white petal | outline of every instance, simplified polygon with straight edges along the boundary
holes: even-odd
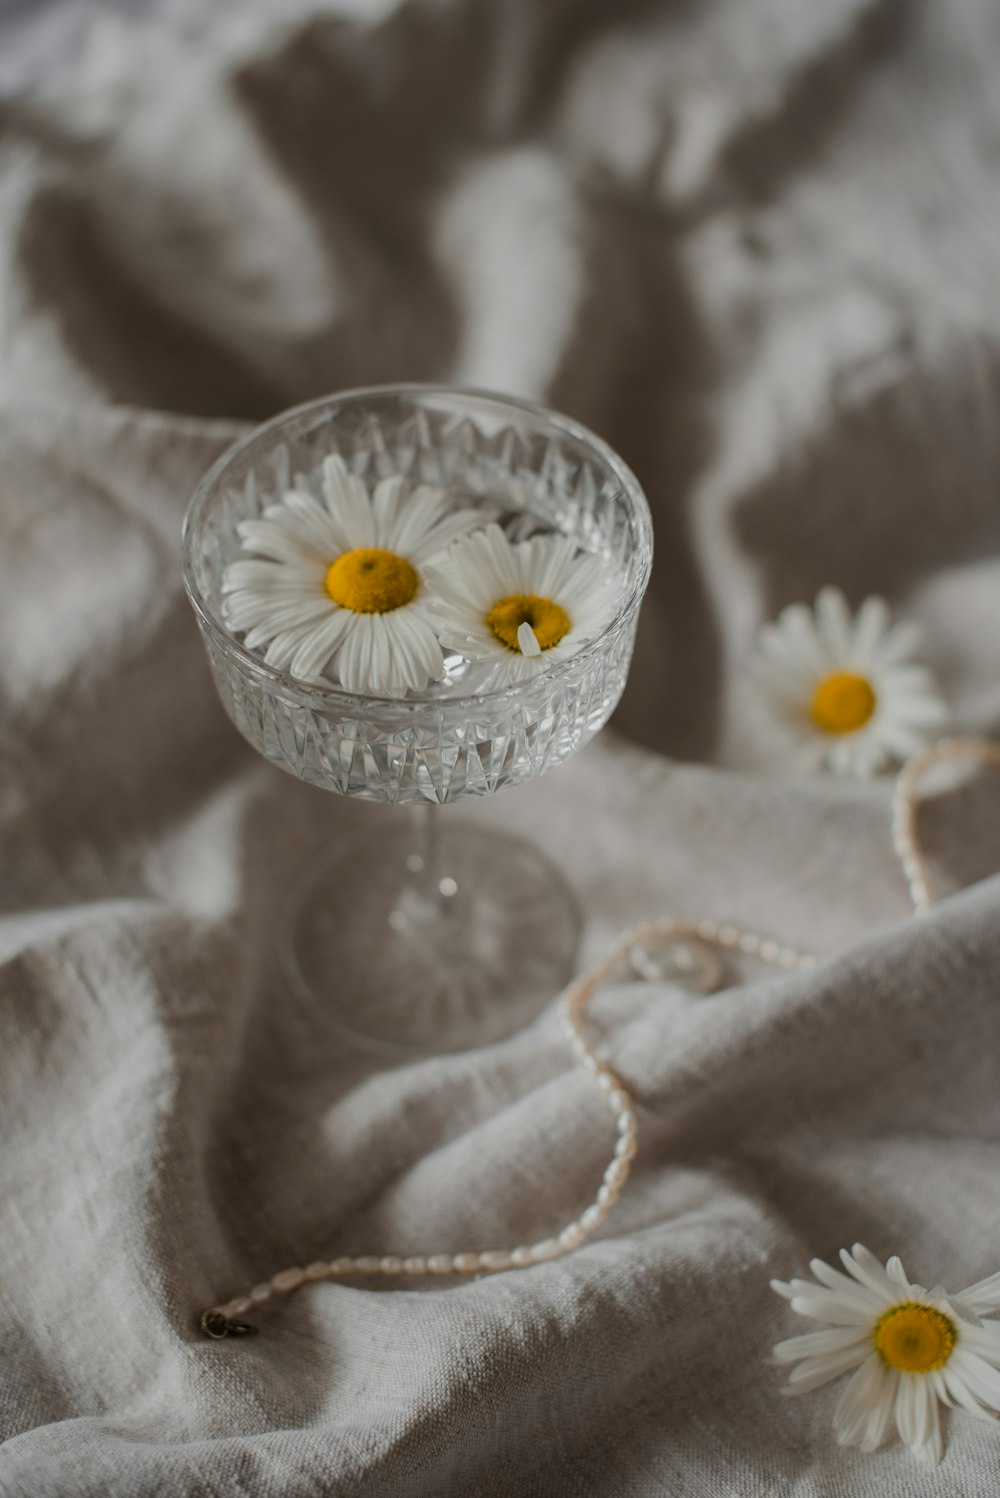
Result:
[[[865,672],[876,658],[876,648],[889,626],[890,612],[885,600],[879,597],[869,597],[862,604],[856,617],[849,652],[845,660],[846,664]]]
[[[541,647],[530,624],[524,622],[518,627],[517,634],[518,646],[523,657],[539,657],[543,654]]]
[[[807,1279],[792,1279],[792,1309],[802,1315],[810,1315],[817,1321],[828,1321],[833,1326],[857,1326],[862,1323],[869,1324],[885,1311],[885,1299],[859,1286],[854,1299],[849,1300],[834,1291],[813,1284]]]
[[[265,517],[284,527],[306,547],[319,552],[331,560],[345,550],[345,538],[340,527],[331,516],[317,500],[305,492],[293,490],[288,492],[280,505],[268,507],[265,511]]]
[[[882,1367],[882,1377],[870,1409],[868,1424],[859,1444],[862,1450],[868,1452],[875,1450],[886,1438],[892,1429],[900,1375],[898,1371]]]
[[[285,526],[269,519],[242,521],[237,529],[244,549],[259,555],[300,567],[318,561],[319,553],[315,547],[305,544]]]
[[[308,623],[282,632],[275,637],[268,646],[264,656],[265,662],[279,670],[286,670],[299,645],[316,629],[315,623]]]
[[[399,510],[395,526],[388,534],[387,546],[415,561],[420,561],[443,552],[453,541],[481,524],[481,519],[474,511],[460,510],[448,514],[449,496],[443,491],[423,485],[412,491]]]
[[[946,722],[949,715],[946,707],[942,700],[930,694],[920,696],[916,695],[896,698],[887,703],[886,709],[887,715],[893,723],[899,726],[916,727],[938,727]]]
[[[940,1425],[933,1385],[925,1375],[901,1374],[896,1399],[896,1421],[901,1439],[921,1460],[936,1464],[941,1455]]]
[[[852,618],[843,594],[839,589],[830,587],[822,589],[816,600],[816,619],[817,627],[827,646],[831,657],[836,660],[847,661],[850,653],[853,633]]]
[[[878,724],[878,738],[885,750],[900,760],[905,760],[921,753],[925,750],[929,742],[927,735],[915,729],[888,721]]]
[[[393,649],[393,644],[387,620],[388,615],[374,614],[366,617],[369,639],[369,658],[367,690],[380,694],[396,694],[408,686],[410,682],[401,682],[400,675],[404,669],[404,663]]]
[[[531,679],[545,668],[544,657],[527,657],[504,650],[502,659],[498,659],[493,671],[487,680],[488,690],[497,690]]]
[[[827,662],[817,663],[813,650],[803,650],[795,636],[789,634],[777,624],[766,624],[759,631],[758,642],[761,654],[787,675],[803,694],[808,691],[809,695],[816,682],[827,670]]]
[[[902,621],[893,625],[872,650],[871,659],[873,667],[880,669],[910,660],[920,648],[922,634],[918,626],[910,621]]]
[[[862,1244],[856,1243],[851,1252],[841,1249],[840,1256],[845,1267],[852,1276],[886,1303],[890,1303],[898,1299],[898,1288],[878,1259]]]
[[[326,566],[312,558],[304,558],[294,563],[285,563],[268,560],[241,560],[233,562],[226,569],[223,577],[222,592],[228,593],[245,589],[251,589],[264,592],[294,586],[303,586],[325,577]]]
[[[296,600],[286,605],[271,608],[263,618],[246,633],[245,642],[248,649],[254,650],[284,631],[293,630],[305,625],[312,625],[329,614],[333,606],[329,599],[311,599],[307,600]]]
[[[350,549],[376,546],[376,531],[374,515],[365,486],[361,479],[348,471],[343,459],[333,454],[325,459],[322,466],[322,488],[327,508],[347,539]]]
[[[775,1344],[772,1350],[772,1357],[778,1363],[792,1362],[833,1353],[838,1353],[850,1346],[862,1346],[868,1339],[868,1330],[856,1327],[820,1331],[790,1338]]]
[[[892,1256],[886,1263],[886,1273],[892,1283],[900,1290],[908,1294],[911,1286],[903,1265],[899,1256]]]
[[[960,1370],[962,1361],[954,1353],[949,1363],[938,1372],[939,1379],[943,1382],[954,1405],[981,1419],[988,1420],[991,1424],[995,1423],[995,1416],[990,1409],[983,1405],[970,1388]]]
[[[401,640],[404,654],[410,664],[403,677],[414,690],[422,690],[429,680],[439,680],[444,673],[444,660],[441,648],[434,629],[423,615],[412,609],[401,610],[393,618],[393,634],[397,646]]]
[[[869,1288],[859,1284],[857,1280],[833,1268],[817,1257],[810,1261],[810,1270],[819,1282],[824,1286],[850,1302],[857,1303],[869,1310],[872,1305],[872,1292]]]
[[[959,1298],[964,1301],[977,1313],[986,1314],[994,1310],[1000,1310],[1000,1272],[979,1280],[959,1293]]]
[[[574,558],[578,549],[575,542],[566,537],[537,536],[516,546],[515,550],[522,591],[552,597],[558,593],[570,575]]]
[[[799,604],[788,607],[780,614],[777,622],[790,650],[802,661],[808,664],[817,675],[826,675],[839,664],[818,635],[811,611],[804,605]]]
[[[829,1353],[805,1360],[791,1371],[784,1392],[791,1394],[799,1394],[809,1392],[839,1377],[844,1373],[858,1366],[866,1356],[866,1343],[860,1341],[836,1353]]]
[[[856,747],[852,741],[852,736],[846,735],[831,742],[827,752],[827,759],[831,768],[839,775],[864,777],[867,772],[865,766],[869,761],[863,755],[860,761],[856,753]]]
[[[245,631],[281,616],[282,612],[306,606],[314,610],[316,618],[331,607],[330,600],[319,598],[313,593],[303,594],[297,591],[283,595],[271,593],[262,597],[242,592],[227,598],[223,604],[223,616],[229,628],[236,632]],[[281,624],[276,624],[271,632],[275,633]],[[311,615],[307,613],[302,615],[302,622]]]
[[[382,548],[396,551],[395,537],[403,498],[407,489],[406,480],[399,476],[392,476],[381,480],[376,486],[371,501],[375,524],[375,545]]]
[[[464,588],[468,596],[487,612],[497,600],[511,593],[521,591],[509,548],[498,527],[492,526],[481,534],[456,543],[448,553],[448,562],[460,586]],[[499,539],[500,549],[494,554],[492,538],[494,532]]]
[[[943,1445],[938,1404],[933,1386],[928,1378],[924,1377],[921,1382],[923,1393],[925,1416],[925,1434],[922,1449],[918,1454],[922,1460],[931,1465],[936,1465],[940,1462],[943,1452]]]
[[[289,664],[290,675],[302,679],[312,679],[320,675],[350,626],[351,614],[349,610],[336,609],[313,630],[299,645]]]
[[[880,1428],[886,1404],[891,1415],[891,1404],[885,1395],[891,1386],[886,1369],[877,1353],[869,1352],[864,1361],[854,1374],[841,1395],[835,1410],[833,1422],[835,1434],[840,1444],[854,1446],[872,1438],[871,1427],[874,1419],[876,1426]]]
[[[980,1400],[991,1408],[1000,1411],[1000,1371],[987,1362],[975,1352],[965,1348],[964,1337],[946,1367]]]
[[[1000,1369],[1000,1325],[993,1322],[981,1323],[977,1326],[964,1322],[959,1322],[960,1341],[962,1348],[974,1353],[995,1368]]]
[[[599,599],[602,607],[614,609],[616,601],[616,592],[614,586],[615,576],[601,559],[591,557],[577,557],[568,576],[558,589],[554,589],[549,593],[571,613],[577,613],[583,604]]]

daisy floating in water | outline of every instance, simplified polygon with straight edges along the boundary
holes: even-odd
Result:
[[[381,480],[370,497],[362,480],[349,472],[340,457],[327,457],[322,468],[322,502],[306,490],[293,490],[265,510],[263,518],[241,522],[239,532],[243,547],[259,559],[235,561],[227,568],[223,582],[225,620],[231,629],[244,632],[248,649],[266,647],[265,662],[303,680],[316,681],[332,661],[338,680],[346,690],[400,696],[444,675],[444,662],[429,606],[424,563],[478,523],[472,512],[454,512],[445,492],[424,486],[413,488],[398,476]]]
[[[779,1342],[772,1351],[775,1363],[794,1364],[785,1393],[807,1393],[854,1369],[836,1408],[833,1425],[839,1443],[871,1452],[883,1442],[894,1423],[902,1439],[924,1462],[938,1463],[942,1450],[938,1403],[955,1406],[992,1423],[1000,1406],[1000,1322],[980,1320],[983,1314],[1000,1308],[1000,1273],[953,1295],[939,1287],[929,1291],[909,1281],[898,1258],[890,1258],[885,1267],[858,1243],[851,1252],[840,1251],[847,1275],[814,1258],[809,1266],[816,1280],[771,1281],[774,1290],[790,1301],[793,1312],[830,1324],[831,1328]]]
[[[574,541],[564,536],[538,536],[512,545],[498,525],[493,524],[456,542],[443,560],[427,571],[436,597],[435,606],[441,640],[473,662],[489,669],[482,688],[496,689],[521,681],[572,655],[603,630],[613,616],[616,594],[607,564],[594,555],[581,552]]]
[[[825,764],[840,775],[870,776],[892,759],[903,760],[925,751],[935,730],[944,724],[948,715],[928,670],[912,661],[920,640],[917,629],[909,623],[891,623],[887,605],[880,598],[868,598],[853,617],[840,591],[829,587],[819,593],[814,611],[800,604],[786,608],[775,622],[760,630],[758,671],[778,719],[797,745],[802,760],[814,766]]]

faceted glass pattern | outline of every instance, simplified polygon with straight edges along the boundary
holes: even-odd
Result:
[[[239,731],[266,759],[307,782],[337,793],[391,803],[442,804],[519,784],[561,763],[603,726],[623,691],[633,647],[638,610],[651,568],[652,543],[649,511],[636,479],[612,450],[580,425],[522,402],[470,392],[414,386],[381,388],[326,398],[277,417],[229,450],[205,478],[191,502],[184,528],[183,557],[185,584],[199,620],[220,698]],[[572,658],[513,688],[465,696],[439,686],[396,700],[348,694],[334,685],[307,685],[265,664],[226,629],[220,613],[223,570],[242,553],[236,527],[279,497],[298,473],[312,473],[330,453],[339,453],[351,469],[371,483],[391,474],[447,488],[491,518],[520,510],[612,561],[621,579],[617,612],[607,629]]]

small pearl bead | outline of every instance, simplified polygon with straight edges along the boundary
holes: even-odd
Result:
[[[618,1194],[617,1189],[607,1182],[598,1189],[595,1200],[598,1205],[607,1208],[614,1204]]]
[[[742,933],[739,939],[739,948],[744,954],[751,955],[758,953],[760,946],[759,938],[751,933]]]
[[[561,1251],[561,1246],[557,1239],[550,1238],[532,1245],[531,1250],[532,1259],[536,1261],[543,1261],[558,1256]]]
[[[518,1267],[522,1267],[531,1263],[533,1257],[532,1248],[525,1246],[518,1246],[513,1249],[510,1256],[512,1264]]]
[[[464,1252],[454,1256],[454,1267],[456,1271],[465,1273],[478,1271],[480,1265],[480,1257],[478,1253]]]
[[[726,946],[734,946],[738,944],[740,935],[739,929],[730,924],[726,924],[719,927],[717,934],[717,938],[720,943]]]
[[[493,1250],[481,1253],[479,1257],[482,1267],[489,1270],[500,1270],[510,1268],[513,1262],[513,1254],[505,1250]]]
[[[400,1257],[392,1255],[381,1256],[379,1263],[379,1270],[382,1274],[391,1275],[399,1274],[402,1270],[403,1266],[403,1262]]]
[[[433,1254],[427,1260],[427,1270],[433,1274],[446,1274],[453,1272],[453,1256],[449,1254]]]
[[[585,1231],[589,1231],[600,1224],[603,1221],[605,1214],[598,1206],[592,1205],[583,1212],[579,1220],[581,1226]]]
[[[330,1274],[338,1276],[347,1274],[351,1272],[351,1260],[347,1257],[340,1257],[331,1261],[328,1267]]]
[[[628,1171],[627,1162],[615,1157],[604,1172],[604,1180],[607,1185],[621,1187],[627,1177]]]
[[[231,1301],[227,1307],[223,1308],[223,1312],[228,1316],[238,1316],[247,1312],[251,1309],[252,1302],[249,1297],[237,1297]]]
[[[621,1137],[617,1142],[614,1153],[614,1158],[631,1161],[634,1157],[636,1153],[636,1145],[633,1137],[625,1135]]]
[[[427,1260],[425,1256],[411,1256],[403,1259],[403,1269],[406,1274],[421,1275],[427,1273]]]
[[[380,1259],[376,1256],[367,1255],[354,1259],[353,1264],[353,1271],[363,1275],[376,1274],[380,1271]]]
[[[561,1245],[570,1248],[576,1247],[585,1237],[585,1232],[578,1222],[566,1226],[559,1235],[558,1240]]]
[[[600,1070],[597,1076],[597,1085],[603,1092],[610,1093],[617,1089],[617,1079],[608,1070]]]
[[[612,1109],[619,1113],[623,1113],[629,1108],[630,1100],[627,1093],[619,1087],[609,1093],[608,1098],[608,1102]]]
[[[280,1272],[273,1277],[271,1282],[273,1289],[281,1293],[286,1293],[299,1287],[305,1281],[305,1272],[299,1268],[291,1268]]]
[[[249,1299],[255,1305],[263,1304],[272,1297],[272,1288],[270,1284],[262,1284],[253,1288],[249,1293]]]
[[[317,1281],[326,1278],[330,1270],[330,1265],[323,1261],[314,1261],[307,1266],[305,1272],[306,1278],[311,1281]]]

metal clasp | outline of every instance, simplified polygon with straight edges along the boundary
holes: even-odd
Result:
[[[208,1310],[201,1317],[200,1324],[201,1330],[208,1336],[214,1339],[221,1339],[232,1336],[237,1337],[255,1334],[258,1330],[255,1326],[241,1321],[228,1318],[220,1310]]]

